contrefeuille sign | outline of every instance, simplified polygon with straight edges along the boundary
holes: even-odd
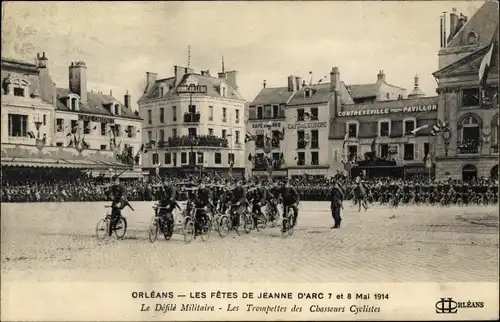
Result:
[[[425,105],[407,106],[400,108],[366,109],[360,110],[356,110],[344,111],[338,112],[337,116],[341,117],[346,116],[362,116],[379,115],[383,115],[393,113],[407,113],[424,112],[437,111],[438,109],[436,103],[431,105]]]

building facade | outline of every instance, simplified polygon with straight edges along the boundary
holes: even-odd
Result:
[[[438,179],[444,180],[449,178],[465,180],[482,177],[498,177],[498,144],[499,140],[498,123],[498,21],[498,1],[488,1],[469,19],[461,14],[459,18],[454,10],[450,16],[450,34],[446,41],[442,41],[442,47],[438,54],[440,70],[433,74],[438,79],[439,109],[438,118],[449,125],[438,138],[438,148],[436,160],[436,175]]]
[[[140,132],[141,120],[130,108],[130,96],[126,97],[124,105],[112,96],[87,91],[87,81],[86,66],[84,62],[72,63],[69,69],[69,89],[57,88],[49,74],[48,58],[44,55],[38,54],[34,64],[2,57],[2,165],[13,166],[61,167],[91,169],[108,168],[139,165],[140,158],[136,158],[141,146]],[[140,176],[140,168],[123,174],[132,177]],[[131,136],[123,133],[132,132]]]
[[[140,114],[143,119],[142,130],[144,134],[143,142],[146,146],[147,151],[144,156],[144,167],[151,169],[159,168],[160,173],[176,173],[180,170],[192,171],[196,169],[215,170],[222,173],[244,174],[245,160],[244,140],[245,136],[245,101],[238,92],[236,71],[225,71],[218,73],[218,77],[212,77],[208,71],[203,71],[197,75],[192,68],[174,66],[174,76],[166,79],[157,79],[157,74],[147,72],[147,83],[144,94],[138,102]]]

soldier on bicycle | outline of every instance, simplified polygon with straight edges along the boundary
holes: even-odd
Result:
[[[235,212],[241,208],[239,207],[245,207],[246,205],[246,190],[243,186],[241,181],[237,181],[236,185],[233,189],[231,195],[231,204],[230,213],[233,226],[234,227],[239,227],[240,223],[240,218],[239,213]]]
[[[199,186],[194,202],[196,210],[195,217],[195,236],[201,234],[202,227],[201,223],[205,223],[207,219],[207,214],[205,208],[206,207],[213,209],[212,198],[212,194],[210,189],[206,186],[203,181]]]
[[[286,217],[290,208],[293,209],[294,215],[292,226],[296,225],[298,217],[298,205],[300,201],[299,193],[297,191],[294,187],[290,185],[288,179],[283,180],[283,186],[279,190],[279,196],[281,197],[283,204],[283,221]],[[282,225],[282,230],[284,233],[286,229],[285,225]]]
[[[259,181],[255,190],[253,195],[252,202],[252,216],[255,228],[258,224],[258,220],[259,216],[264,216],[263,212],[262,212],[261,208],[265,203],[267,199],[267,191],[263,186],[261,181]]]
[[[111,226],[116,228],[114,229],[121,229],[121,227],[114,227],[121,215],[121,211],[125,206],[129,205],[126,196],[127,192],[125,186],[120,183],[120,178],[116,176],[112,179],[114,179],[114,183],[107,192],[108,197],[112,202],[111,209],[112,207],[111,216]]]

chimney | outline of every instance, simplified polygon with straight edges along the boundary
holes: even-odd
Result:
[[[36,64],[38,68],[46,68],[48,67],[47,62],[48,64],[48,60],[45,55],[45,53],[44,51],[42,55],[41,56],[38,52],[37,55],[37,57]]]
[[[380,70],[377,76],[377,82],[385,82],[385,74],[383,70]]]
[[[110,94],[108,95],[113,96],[112,91],[113,90],[110,90]]]
[[[182,79],[186,73],[187,74],[194,73],[194,69],[193,68],[177,66],[174,66],[175,84],[175,86],[177,86],[181,83]]]
[[[309,85],[312,85],[313,79],[313,73],[311,70],[309,73]]]
[[[446,43],[448,43],[452,40],[455,35],[457,31],[456,29],[458,25],[458,20],[457,9],[455,8],[453,8],[451,13],[450,14],[450,33]]]
[[[81,61],[76,62],[72,62],[69,68],[69,89],[74,93],[80,96],[80,100],[83,104],[87,102],[87,68],[85,62]]]
[[[306,87],[306,82],[304,79],[302,82],[302,88]]]
[[[230,71],[226,72],[226,80],[229,85],[236,91],[238,90],[237,81],[237,71]]]
[[[266,88],[266,80],[264,80],[263,83],[263,88]]]
[[[146,71],[147,81],[147,88],[149,88],[153,86],[157,79],[157,73],[147,72]]]
[[[301,89],[300,88],[302,82],[302,78],[301,77],[297,77],[295,78],[296,80],[295,85],[296,83],[296,89],[297,91]]]
[[[56,100],[56,87],[49,74],[48,64],[48,60],[44,51],[41,56],[38,52],[36,57],[35,63],[39,72],[41,96],[43,100],[52,104],[55,104]]]
[[[440,36],[439,34],[440,42],[440,48],[444,48],[443,35],[444,26],[443,25],[443,18],[444,17],[440,16]]]
[[[288,91],[291,92],[295,92],[297,89],[297,87],[295,83],[296,79],[297,78],[293,76],[289,76],[288,79]]]
[[[131,109],[131,104],[130,106],[131,100],[131,96],[128,91],[127,91],[125,95],[124,96],[124,104],[126,108]]]
[[[206,71],[201,71],[201,75],[207,77],[211,77],[209,70],[204,70]]]
[[[330,92],[336,92],[340,91],[340,75],[338,67],[333,67],[331,72],[330,73]]]
[[[218,78],[222,80],[225,80],[226,78],[226,73],[224,72],[219,72],[218,74]]]

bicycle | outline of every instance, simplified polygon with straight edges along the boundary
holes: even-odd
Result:
[[[267,221],[268,223],[267,217],[262,211],[261,212],[253,213],[251,216],[256,218],[256,221],[252,220],[252,226],[259,231],[260,231],[259,226],[261,229],[265,229],[267,226]],[[261,205],[259,204],[258,204],[259,206]]]
[[[209,239],[210,233],[212,229],[212,220],[211,216],[205,209],[205,207],[201,208],[195,208],[191,209],[189,213],[186,213],[184,217],[184,221],[182,226],[185,244],[189,244],[195,237],[196,233],[195,224],[198,223],[201,227],[201,238],[204,243]],[[201,223],[196,221],[196,211],[205,211],[205,216]]]
[[[106,235],[111,236],[114,230],[117,239],[122,239],[126,233],[127,227],[127,219],[120,214],[119,218],[114,220],[115,221],[112,225],[112,212],[107,212],[105,218],[98,222],[96,226],[96,235],[99,240],[105,239]],[[105,208],[112,208],[112,206],[106,205]],[[104,234],[102,236],[98,233],[104,231]]]
[[[229,214],[225,214],[221,215],[219,220],[218,227],[219,227],[218,231],[220,236],[224,237],[228,235],[230,231],[235,230],[238,235],[240,235],[238,229],[242,222],[243,222],[243,229],[246,234],[250,233],[253,226],[253,220],[251,215],[244,205],[238,203],[232,205],[229,210]],[[240,224],[238,227],[234,225],[234,216],[240,216]],[[230,211],[235,207],[239,207],[233,212]]]
[[[283,215],[283,226],[281,231],[282,235],[282,237],[288,237],[293,235],[294,229],[294,210],[292,206],[289,206],[288,209],[287,213]]]
[[[275,205],[274,205],[269,202],[267,204],[265,213],[267,221],[271,223],[271,227],[276,227],[278,224],[280,215]]]
[[[161,210],[165,209],[170,210],[170,207],[161,207],[155,204],[152,208],[154,209],[155,213],[151,221],[149,229],[149,239],[151,243],[155,242],[157,238],[159,231],[163,233],[165,240],[170,240],[172,236],[174,228],[174,223],[172,222],[169,224],[165,217],[165,215],[173,215],[168,213],[162,216],[160,214]]]

